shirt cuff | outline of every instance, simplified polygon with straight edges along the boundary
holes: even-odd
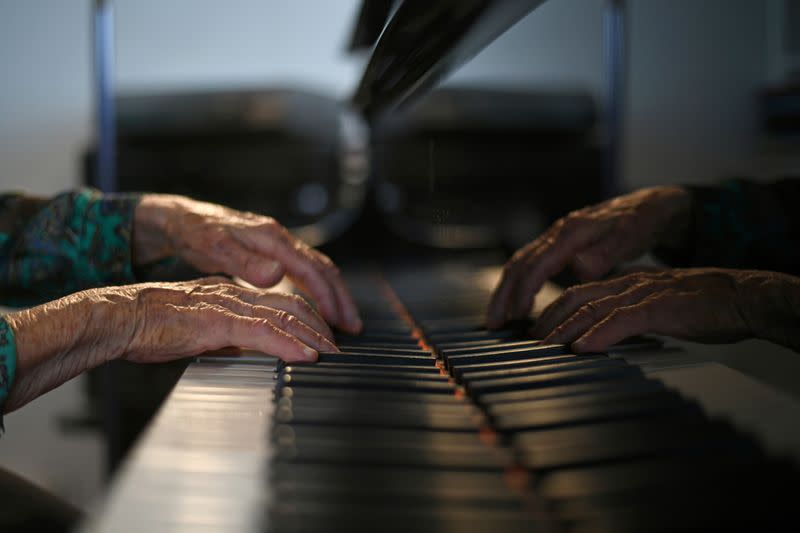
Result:
[[[13,331],[5,319],[0,316],[0,436],[5,430],[3,423],[2,408],[9,394],[14,381],[16,368],[16,348]]]

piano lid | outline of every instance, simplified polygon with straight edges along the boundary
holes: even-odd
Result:
[[[545,1],[543,0],[416,0],[404,0],[395,11],[379,39],[353,99],[355,106],[371,119],[426,92],[457,67],[470,59],[529,12]]]

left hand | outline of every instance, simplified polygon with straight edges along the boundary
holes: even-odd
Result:
[[[362,325],[356,306],[336,266],[328,257],[297,239],[285,228],[272,218],[173,195],[148,194],[143,197],[136,210],[134,226],[134,256],[137,264],[146,264],[172,255],[176,255],[202,272],[209,273],[223,272],[240,278],[259,287],[269,287],[279,282],[285,274],[316,301],[323,316],[328,322],[349,333],[358,333]]]
[[[691,340],[710,342],[732,342],[755,335],[747,321],[740,297],[744,286],[752,285],[752,281],[761,277],[768,279],[769,273],[708,268],[667,270],[659,272],[639,272],[612,279],[575,286],[568,289],[541,314],[532,332],[535,338],[543,338],[546,343],[570,343],[576,352],[601,351],[630,336],[647,333],[666,335]],[[758,297],[757,291],[748,290],[752,297]]]

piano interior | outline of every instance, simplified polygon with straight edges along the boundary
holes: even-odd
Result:
[[[414,531],[424,532],[511,531],[598,532],[740,529],[772,530],[790,522],[798,476],[794,462],[723,416],[717,416],[659,372],[698,364],[674,343],[654,338],[633,338],[604,353],[576,355],[565,345],[547,345],[529,335],[532,318],[492,332],[485,327],[483,312],[507,255],[568,211],[605,199],[616,186],[607,164],[611,143],[603,134],[594,97],[578,91],[437,88],[435,84],[542,2],[531,0],[364,1],[350,46],[372,50],[370,60],[351,103],[292,88],[183,95],[129,95],[119,100],[119,187],[181,193],[275,216],[334,258],[344,272],[365,320],[361,336],[336,335],[342,353],[322,353],[316,365],[287,365],[265,354],[206,355],[186,364],[144,370],[121,364],[109,371],[117,384],[149,379],[152,390],[103,389],[107,375],[94,378],[93,397],[112,402],[116,426],[107,429],[112,467],[117,468],[111,496],[85,526],[85,531]],[[539,295],[538,309],[574,280],[566,274]],[[217,187],[224,171],[226,188]]]

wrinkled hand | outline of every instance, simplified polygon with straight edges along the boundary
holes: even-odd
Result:
[[[321,317],[300,297],[237,286],[220,276],[195,281],[175,283],[149,283],[87,290],[35,307],[4,316],[14,332],[17,354],[17,378],[4,408],[12,410],[81,373],[113,359],[122,359],[143,363],[164,362],[232,346],[255,350],[277,356],[286,361],[315,361],[319,351],[338,351],[332,340],[332,333]]]
[[[144,264],[172,255],[176,255],[200,271],[208,273],[224,273],[238,277],[258,287],[269,287],[279,282],[285,274],[316,301],[324,318],[341,329],[355,334],[362,328],[355,304],[336,267],[328,257],[295,238],[289,231],[272,218],[236,210],[179,196],[153,194],[144,196],[137,208],[134,226],[134,253],[137,263]]]
[[[538,238],[515,253],[504,269],[502,277],[492,296],[487,318],[490,327],[498,327],[508,320],[524,318],[529,314],[536,294],[546,280],[570,266],[582,282],[597,279],[623,261],[634,259],[660,243],[679,242],[687,228],[691,201],[688,192],[678,187],[657,187],[642,190],[573,212],[556,222]]]
[[[589,283],[569,288],[541,314],[532,333],[546,342],[571,344],[575,352],[602,351],[621,340],[634,335],[652,333],[705,342],[730,342],[757,335],[742,308],[744,287],[752,283],[754,276],[765,276],[764,272],[710,269],[681,269],[658,272],[641,272],[603,281]],[[751,298],[763,299],[769,295],[750,294]]]
[[[104,345],[109,347],[108,353],[115,353],[127,360],[144,363],[161,362],[194,355],[207,351],[233,346],[260,351],[288,361],[315,361],[319,351],[337,351],[331,331],[321,317],[299,296],[247,288],[236,285],[220,276],[196,281],[177,283],[149,283],[115,288],[114,292],[102,294],[104,301],[125,301],[128,328],[109,331]],[[112,308],[106,312],[113,316],[116,311]],[[110,320],[118,323],[118,317],[110,316]]]

